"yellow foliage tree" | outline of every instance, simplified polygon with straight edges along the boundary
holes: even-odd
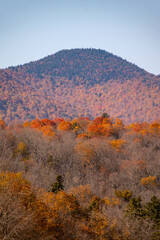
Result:
[[[43,126],[41,130],[42,130],[43,134],[46,136],[50,136],[51,137],[55,136],[55,132],[53,131],[53,127],[48,125],[49,126]]]
[[[68,121],[62,121],[58,126],[58,128],[56,129],[63,131],[67,131],[71,130],[72,126],[72,124]]]
[[[118,151],[120,151],[123,147],[126,142],[125,140],[119,139],[117,140],[115,139],[110,142],[111,146],[117,150]]]
[[[20,142],[14,152],[15,155],[19,153],[22,155],[22,160],[24,161],[28,160],[29,156],[28,154],[28,150],[25,143],[24,142]]]
[[[151,176],[147,177],[141,179],[141,184],[146,187],[153,187],[157,185],[156,180],[157,180],[156,176]]]
[[[85,185],[85,186],[80,185],[80,186],[73,188],[70,189],[69,193],[75,195],[78,201],[83,206],[87,206],[90,200],[92,199],[93,195],[93,194],[89,185]]]
[[[89,164],[91,163],[91,159],[95,156],[95,152],[93,146],[92,147],[89,143],[85,143],[79,142],[76,147],[75,152],[76,150],[76,154],[77,152],[79,156],[82,161],[83,164]]]

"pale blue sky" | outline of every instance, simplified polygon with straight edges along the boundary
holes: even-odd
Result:
[[[103,49],[121,57],[143,68],[149,72],[156,74],[160,74],[160,0],[0,0],[0,68],[22,64],[39,59],[63,49],[80,48],[90,48]]]

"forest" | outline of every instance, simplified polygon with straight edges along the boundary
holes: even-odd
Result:
[[[4,69],[0,69],[0,118],[4,119],[8,123],[14,120],[23,122],[27,120],[30,121],[37,118],[42,119],[47,118],[51,119],[60,118],[65,118],[69,117],[73,119],[80,116],[84,117],[88,117],[92,119],[99,116],[104,112],[108,112],[112,117],[121,119],[127,124],[138,121],[143,122],[145,121],[150,122],[159,118],[160,94],[160,78],[119,57],[102,50],[90,49],[72,49],[70,50],[63,50],[37,61],[26,64]]]
[[[125,240],[160,240],[160,179],[159,175],[160,169],[160,120],[149,122],[137,122],[130,124],[126,124],[119,118],[110,117],[108,113],[104,113],[98,117],[91,119],[87,117],[79,117],[72,119],[63,118],[47,119],[35,119],[30,121],[6,123],[1,118],[0,126],[0,239],[11,240]]]

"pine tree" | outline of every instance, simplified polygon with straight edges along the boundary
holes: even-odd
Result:
[[[56,193],[61,190],[64,190],[64,185],[63,184],[64,180],[62,176],[60,175],[58,175],[56,179],[57,181],[53,184],[52,184],[51,188],[52,186],[51,191],[54,193]]]

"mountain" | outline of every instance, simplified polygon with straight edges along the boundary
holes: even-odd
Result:
[[[159,77],[149,73],[135,65],[114,55],[103,50],[89,49],[72,49],[70,50],[63,50],[34,62],[4,69],[0,69],[0,94],[1,98],[0,109],[0,118],[4,119],[8,122],[12,120],[30,120],[36,118],[53,118],[60,117],[73,118],[81,115],[84,116],[95,117],[106,111],[111,117],[118,117],[122,119],[127,123],[138,121],[152,121],[159,118],[160,88],[160,79]]]

